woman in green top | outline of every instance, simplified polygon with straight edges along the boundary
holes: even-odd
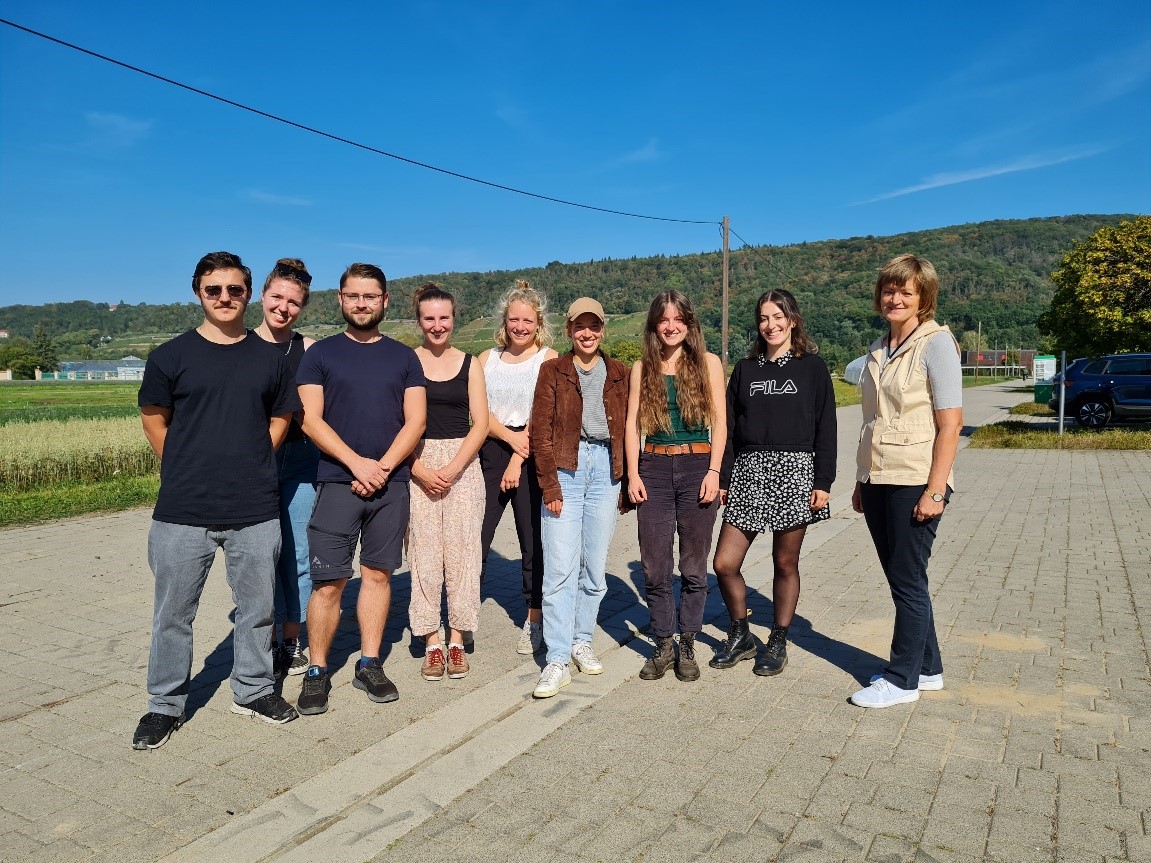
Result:
[[[625,440],[630,501],[638,507],[638,528],[647,599],[657,650],[640,671],[641,680],[660,679],[673,664],[679,680],[697,680],[700,673],[694,654],[694,638],[701,628],[707,592],[707,564],[718,506],[719,472],[727,436],[722,363],[716,355],[708,353],[694,308],[686,296],[675,290],[659,293],[650,306],[645,326],[643,358],[632,367]],[[673,543],[677,532],[680,543],[681,592],[678,625],[680,636],[678,659],[672,639],[677,627],[673,583]]]

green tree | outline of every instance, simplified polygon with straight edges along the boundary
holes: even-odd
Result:
[[[1049,309],[1039,317],[1038,328],[1053,337],[1058,347],[1075,356],[1146,350],[1151,347],[1151,216],[1139,216],[1114,226],[1104,226],[1068,252],[1052,276],[1056,289]]]
[[[613,358],[629,366],[643,358],[643,346],[639,340],[632,338],[620,338],[609,343],[606,347],[606,352]]]
[[[36,359],[36,363],[43,372],[56,372],[59,368],[59,359],[55,343],[41,324],[35,327],[32,343],[32,352]]]
[[[0,347],[0,369],[11,369],[14,379],[33,379],[37,360],[27,339],[18,338],[12,340],[11,344]]]

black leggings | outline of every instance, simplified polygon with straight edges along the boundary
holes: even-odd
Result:
[[[495,533],[506,507],[510,502],[513,512],[521,555],[524,600],[529,609],[542,609],[543,555],[541,529],[542,494],[536,472],[534,458],[529,457],[522,465],[519,486],[504,492],[500,490],[500,482],[513,454],[512,448],[506,443],[489,437],[481,448],[480,457],[486,492],[486,504],[481,533],[481,551],[485,575],[487,559]]]

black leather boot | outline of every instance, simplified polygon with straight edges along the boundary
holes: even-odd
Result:
[[[732,620],[725,643],[708,663],[713,668],[725,669],[734,667],[738,662],[752,658],[756,655],[757,643],[751,633],[748,622],[746,617],[739,620]]]
[[[762,676],[773,676],[782,672],[787,664],[786,643],[788,628],[776,626],[772,630],[767,643],[763,650],[758,654],[753,670],[754,674]]]
[[[675,664],[675,676],[681,681],[697,681],[700,677],[700,670],[695,658],[694,647],[695,633],[685,633],[680,635],[678,657]]]
[[[638,677],[643,680],[656,680],[662,678],[666,672],[675,662],[675,651],[674,642],[671,637],[657,637],[656,652],[644,665]]]

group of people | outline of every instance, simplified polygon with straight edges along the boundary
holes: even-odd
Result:
[[[800,590],[799,557],[807,526],[829,517],[837,438],[834,386],[790,291],[770,290],[755,303],[757,340],[726,381],[721,360],[708,352],[693,304],[680,291],[663,291],[649,305],[641,359],[630,368],[602,351],[607,317],[598,300],[582,296],[566,310],[567,352],[552,350],[545,298],[520,279],[500,299],[494,346],[475,358],[452,345],[457,301],[432,282],[416,290],[412,307],[423,341],[413,350],[379,331],[389,300],[386,277],[374,264],[352,264],[340,277],[338,298],[346,330],[316,343],[293,329],[308,300],[312,277],[300,259],[280,259],[263,283],[261,325],[249,332],[243,318],[253,293],[251,272],[236,255],[217,251],[196,264],[192,289],[205,311],[203,324],[153,350],[138,394],[145,434],[161,462],[161,486],[147,543],[156,594],[148,674],[149,706],[132,739],[136,750],[160,747],[183,722],[192,664],[192,623],[215,552],[222,547],[235,607],[232,711],[278,724],[327,711],[331,684],[328,663],[357,546],[360,578],[357,606],[361,648],[351,683],[378,704],[400,697],[379,656],[391,598],[391,578],[406,551],[411,577],[409,626],[425,646],[420,675],[430,682],[469,674],[468,642],[479,625],[480,587],[497,526],[511,503],[519,546],[525,614],[515,649],[526,656],[546,650],[534,697],[549,698],[571,683],[570,665],[587,675],[604,670],[592,644],[617,514],[635,508],[654,648],[638,677],[700,679],[695,640],[702,627],[715,519],[724,506],[713,566],[731,622],[709,666],[725,670],[751,658],[756,675],[781,674]],[[961,382],[957,347],[949,332],[934,321],[939,279],[929,262],[904,254],[881,269],[873,300],[890,331],[874,343],[863,380],[864,416],[852,506],[865,515],[897,609],[890,663],[850,700],[868,708],[904,703],[944,684],[925,573],[937,524],[953,488],[952,468],[961,424]],[[742,565],[753,540],[772,532],[774,620],[765,643],[750,631]],[[303,681],[295,707],[276,691],[277,678],[300,674]],[[677,605],[673,564],[677,537],[681,580]]]

